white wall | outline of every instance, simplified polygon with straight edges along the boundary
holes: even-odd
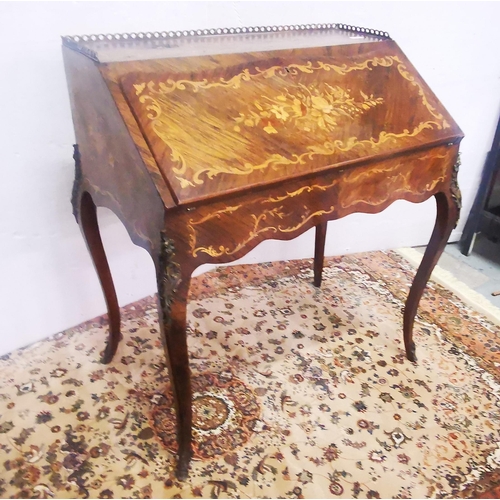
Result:
[[[459,177],[464,199],[463,219],[452,237],[458,239],[473,200],[486,154],[489,148],[500,109],[499,3],[464,2],[213,2],[123,2],[101,3],[66,2],[0,3],[0,156],[1,180],[0,213],[0,355],[106,312],[98,282],[78,228],[71,213],[70,198],[73,176],[72,146],[74,138],[60,47],[60,35],[189,29],[283,24],[340,22],[388,31],[407,55],[465,132],[462,150],[463,165]],[[420,205],[398,202],[380,215],[353,215],[330,224],[327,248],[328,255],[423,244],[428,241],[435,213],[433,200]],[[104,208],[98,214],[121,306],[155,292],[154,266],[145,251],[133,245],[117,218]],[[310,257],[313,251],[313,234],[309,232],[292,242],[264,242],[243,260],[249,262]]]

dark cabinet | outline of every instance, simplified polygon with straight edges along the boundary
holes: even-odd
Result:
[[[460,243],[461,252],[465,255],[469,255],[472,251],[477,234],[481,233],[490,239],[497,242],[500,241],[500,121],[499,119],[491,150],[487,156],[486,162],[480,186],[472,209],[467,221]]]

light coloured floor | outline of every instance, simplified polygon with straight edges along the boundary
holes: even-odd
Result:
[[[494,305],[500,308],[500,295],[496,296],[492,296],[492,292],[500,292],[500,243],[494,243],[482,235],[478,235],[470,256],[465,256],[460,252],[458,243],[448,244],[438,264],[442,268],[452,273],[455,277],[486,298]],[[417,247],[416,250],[423,253],[426,247]]]

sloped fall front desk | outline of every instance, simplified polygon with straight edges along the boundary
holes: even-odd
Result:
[[[291,239],[316,226],[314,284],[320,287],[327,222],[355,212],[378,213],[399,198],[419,203],[434,195],[438,207],[434,232],[405,304],[403,332],[407,358],[416,361],[412,329],[421,294],[459,216],[460,194],[457,184],[458,150],[463,134],[388,33],[350,26],[324,25],[225,29],[184,32],[63,37],[63,51],[76,137],[75,153],[76,173],[72,199],[74,212],[95,264],[108,305],[110,336],[102,362],[110,363],[121,337],[119,307],[97,224],[96,206],[106,206],[120,217],[134,242],[150,252],[157,272],[160,323],[176,406],[179,451],[177,477],[186,479],[191,455],[192,423],[192,395],[186,336],[186,303],[191,274],[200,264],[229,262],[241,257],[265,239]]]

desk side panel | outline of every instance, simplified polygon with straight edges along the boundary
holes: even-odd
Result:
[[[164,211],[164,203],[119,112],[115,102],[95,62],[67,48],[63,48],[63,53],[71,104],[75,133],[80,155],[80,163],[77,167],[75,191],[74,196],[80,196],[84,191],[88,191],[97,205],[109,208],[119,217],[126,227],[133,242],[149,251],[158,245],[158,238],[163,225]]]

